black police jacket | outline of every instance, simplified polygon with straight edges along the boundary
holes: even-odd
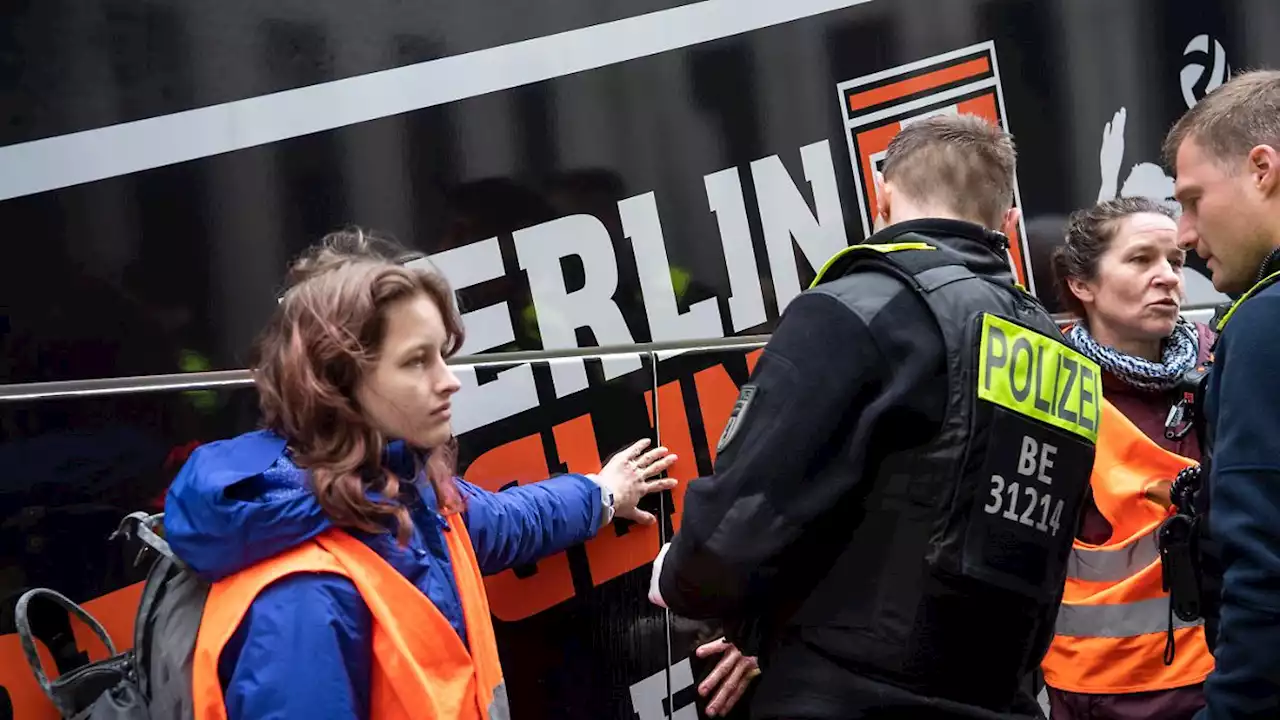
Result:
[[[659,591],[673,612],[689,618],[722,618],[728,626],[752,629],[730,638],[760,655],[763,671],[753,704],[753,717],[874,718],[1040,718],[1022,682],[1038,665],[1051,639],[1071,545],[1088,482],[1101,394],[1097,367],[1067,346],[1043,307],[1013,284],[1003,238],[965,221],[927,220],[893,225],[868,241],[879,249],[854,249],[828,263],[815,286],[788,305],[720,439],[713,475],[689,483],[682,524],[660,568]]]
[[[1261,265],[1256,284],[1214,322],[1218,336],[1212,368],[1203,385],[1202,450],[1200,486],[1192,504],[1198,517],[1197,559],[1201,595],[1200,612],[1217,667],[1204,684],[1209,717],[1276,717],[1280,710],[1280,635],[1277,631],[1276,569],[1280,548],[1280,483],[1280,467],[1274,452],[1277,421],[1276,401],[1280,386],[1275,380],[1274,365],[1278,348],[1275,326],[1280,307],[1280,251],[1275,252]]]

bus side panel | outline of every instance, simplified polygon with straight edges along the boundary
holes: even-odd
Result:
[[[1069,211],[1115,195],[1143,195],[1168,203],[1172,181],[1159,147],[1169,124],[1237,69],[1280,65],[1275,0],[1074,0],[830,3],[800,18],[729,32],[746,10],[682,21],[714,3],[658,0],[525,3],[493,18],[466,2],[349,4],[159,0],[130,9],[111,2],[52,0],[7,8],[0,23],[10,31],[0,95],[13,113],[0,127],[0,189],[0,223],[9,238],[0,272],[0,384],[244,368],[253,336],[274,307],[286,261],[322,233],[349,222],[384,231],[426,251],[457,287],[470,338],[468,354],[638,343],[766,333],[830,249],[865,238],[875,209],[871,176],[889,134],[923,113],[971,111],[997,117],[1015,134],[1020,152],[1019,199],[1035,290],[1056,310],[1049,260]],[[25,704],[31,682],[12,641],[12,600],[29,584],[60,588],[125,636],[141,569],[132,565],[137,550],[105,541],[121,514],[157,503],[191,445],[243,432],[257,423],[252,390],[208,389],[0,404],[0,683],[22,719],[42,716]],[[649,551],[679,526],[683,494],[680,488],[649,507],[664,513],[657,537],[624,527],[555,558],[492,578],[496,622],[522,717],[564,716],[690,719],[697,665],[680,666],[707,628],[666,621],[643,601]],[[655,432],[683,457],[672,474],[690,480],[710,472],[711,452],[749,360],[690,352],[653,361],[636,348],[611,360],[561,361],[463,372],[464,392],[455,412],[464,475],[491,486],[592,466],[633,437]],[[514,76],[541,62],[484,65],[509,56],[511,43],[545,38],[565,66],[541,79],[492,88],[479,80]],[[191,121],[234,101],[279,102],[282,90],[335,90],[337,100],[318,107],[286,100],[275,112],[212,123]],[[579,662],[544,687],[526,665],[551,643]],[[447,84],[457,96],[365,117],[363,110]],[[1192,256],[1187,308],[1197,312],[1219,300]],[[98,652],[83,630],[55,617],[41,620],[41,634],[71,638],[92,658]],[[261,144],[227,149],[214,141],[247,137],[279,122],[293,128]],[[150,118],[167,130],[118,143],[115,125]],[[439,83],[389,82],[381,70],[433,70]],[[603,24],[618,21],[668,29],[613,38]],[[609,54],[634,42],[654,51],[611,62]],[[76,180],[107,156],[119,171]],[[740,1],[755,16],[792,4]],[[140,169],[129,164],[159,149],[170,154]],[[667,46],[665,39],[690,31],[705,39]],[[577,629],[584,618],[607,629]]]
[[[1057,307],[1048,261],[1070,210],[1116,194],[1145,195],[1173,204],[1158,146],[1170,123],[1236,68],[1280,63],[1275,44],[1259,35],[1278,19],[1274,4],[1259,0],[1217,3],[1084,0],[1078,2],[957,0],[923,12],[916,3],[851,2],[739,28],[731,15],[696,14],[696,4],[651,0],[631,14],[583,0],[525,5],[510,17],[478,23],[469,3],[440,3],[433,16],[384,0],[361,14],[334,4],[245,3],[213,9],[185,0],[165,0],[127,14],[104,2],[30,4],[6,17],[18,31],[10,106],[20,109],[0,131],[0,167],[6,168],[0,223],[15,238],[0,269],[0,304],[7,308],[3,383],[239,368],[274,302],[286,260],[329,229],[355,222],[434,253],[466,304],[471,354],[681,340],[766,332],[831,251],[868,235],[875,210],[873,173],[893,128],[932,112],[974,112],[1004,122],[1019,145],[1018,203],[1025,217],[1012,253],[1041,298]],[[495,88],[485,77],[526,77],[510,42],[537,39],[564,56],[565,67]],[[1220,301],[1194,256],[1187,276],[1189,306]],[[637,23],[637,52],[618,56],[606,21]],[[453,95],[393,103],[430,85],[422,78],[451,82]],[[666,42],[652,27],[678,32],[693,17],[704,41]],[[120,123],[149,119],[165,131],[121,137]],[[88,158],[106,158],[102,177],[80,176]],[[271,141],[245,145],[258,132]]]
[[[747,382],[763,349],[747,350],[697,350],[676,355],[659,353],[657,397],[659,437],[663,445],[679,455],[679,459],[669,473],[682,481],[672,492],[667,520],[668,533],[681,528],[685,494],[691,482],[712,475],[718,442],[738,396],[740,387]],[[671,614],[670,619],[670,683],[675,720],[704,718],[707,703],[712,697],[698,697],[697,688],[722,657],[699,658],[694,654],[698,646],[723,636],[724,628],[715,622],[694,621]],[[747,718],[748,694],[728,717],[732,719]]]
[[[664,539],[662,523],[645,526],[618,519],[586,543],[524,567],[516,567],[485,580],[514,718],[603,718],[666,717],[666,614],[646,601],[649,567]],[[480,391],[506,374],[530,372],[539,394],[539,407],[506,420],[473,430],[460,437],[461,477],[495,492],[562,473],[595,473],[614,454],[645,438],[655,447],[658,438],[644,398],[653,396],[654,365],[649,354],[619,354],[582,360],[552,360],[519,365],[482,365],[459,372],[473,375]],[[590,388],[558,401],[554,397],[556,383],[573,383],[578,377]],[[665,513],[663,495],[652,495],[640,507],[661,519]],[[455,403],[456,412],[467,412],[466,392]]]

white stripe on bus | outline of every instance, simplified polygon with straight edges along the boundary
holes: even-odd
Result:
[[[871,0],[706,0],[693,4],[486,49],[276,93],[7,146],[0,148],[0,201],[249,148],[440,105],[712,41],[866,3]]]

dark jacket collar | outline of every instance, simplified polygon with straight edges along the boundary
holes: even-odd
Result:
[[[1280,278],[1274,278],[1267,282],[1263,283],[1273,276],[1280,275],[1280,248],[1276,248],[1266,257],[1260,267],[1253,286],[1238,297],[1232,296],[1232,300],[1221,304],[1216,307],[1211,323],[1212,327],[1217,333],[1221,334],[1236,308],[1255,294],[1277,282]]]
[[[887,227],[868,238],[865,244],[889,244],[908,234],[923,236],[941,250],[951,252],[967,267],[974,272],[1010,284],[1016,282],[1007,255],[1009,239],[1001,233],[991,231],[980,225],[970,222],[951,219],[927,218],[897,223]]]
[[[1255,285],[1261,282],[1269,276],[1280,271],[1280,247],[1270,253],[1263,262],[1255,279]]]

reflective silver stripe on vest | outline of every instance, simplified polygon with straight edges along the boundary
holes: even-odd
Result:
[[[1159,553],[1156,533],[1153,531],[1125,547],[1112,549],[1089,549],[1073,548],[1067,563],[1067,577],[1083,581],[1100,582],[1118,582],[1134,575],[1159,559]]]
[[[488,709],[488,720],[510,720],[510,715],[509,704],[504,680],[495,687],[493,693],[493,698]]]
[[[1121,638],[1168,631],[1172,616],[1172,628],[1177,629],[1199,626],[1204,622],[1200,620],[1188,622],[1170,614],[1169,598],[1166,596],[1128,603],[1105,605],[1080,605],[1064,604],[1060,607],[1054,632],[1060,636]]]

